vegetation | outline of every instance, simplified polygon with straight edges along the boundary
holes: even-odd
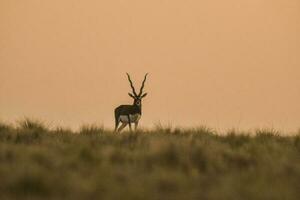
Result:
[[[122,200],[191,199],[279,199],[300,199],[300,134],[292,136],[282,136],[275,131],[266,130],[248,134],[231,132],[222,136],[207,128],[186,129],[184,130],[158,127],[152,131],[125,132],[118,134],[105,130],[101,127],[91,126],[84,126],[77,132],[61,128],[51,129],[39,122],[27,120],[21,122],[16,126],[0,124],[0,199],[109,199]]]

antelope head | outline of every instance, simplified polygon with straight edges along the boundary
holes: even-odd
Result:
[[[134,103],[132,104],[139,106],[139,107],[141,106],[141,102],[142,98],[146,97],[147,93],[143,93],[143,91],[146,79],[148,74],[145,74],[144,79],[142,83],[142,85],[138,94],[136,92],[132,82],[129,74],[127,73],[128,80],[132,89],[132,93],[128,93],[128,95],[134,99]]]

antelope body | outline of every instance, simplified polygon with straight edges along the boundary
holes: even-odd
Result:
[[[120,131],[126,127],[128,124],[131,131],[131,123],[135,123],[135,129],[137,129],[139,121],[142,115],[142,107],[141,103],[142,99],[143,98],[148,94],[146,93],[143,94],[143,90],[144,86],[147,76],[147,73],[145,76],[141,86],[139,94],[137,94],[134,87],[129,74],[127,73],[128,80],[132,89],[132,93],[128,93],[128,95],[134,99],[134,101],[132,105],[121,105],[116,108],[114,113],[115,115],[115,131]],[[120,122],[123,124],[118,128]]]

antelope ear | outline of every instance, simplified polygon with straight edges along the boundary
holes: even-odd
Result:
[[[133,94],[129,93],[128,94],[130,97],[135,98]]]
[[[147,93],[146,93],[142,95],[141,98],[143,98],[147,96]]]

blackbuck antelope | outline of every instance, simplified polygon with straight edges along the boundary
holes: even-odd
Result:
[[[128,124],[131,132],[131,123],[135,123],[135,129],[137,129],[139,121],[141,117],[142,113],[142,107],[141,102],[143,97],[144,98],[147,94],[148,93],[143,93],[143,90],[147,76],[147,73],[145,76],[141,86],[139,94],[137,94],[134,87],[129,74],[127,73],[128,80],[132,89],[132,93],[128,93],[128,95],[134,99],[134,101],[132,105],[121,105],[116,108],[114,113],[115,115],[115,131],[120,131],[126,127]],[[118,128],[118,126],[121,121],[122,125]]]

